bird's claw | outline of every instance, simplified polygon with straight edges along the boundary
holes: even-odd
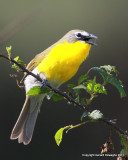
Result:
[[[44,88],[48,83],[47,79],[43,79],[41,83],[41,88]]]

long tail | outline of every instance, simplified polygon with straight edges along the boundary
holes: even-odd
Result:
[[[30,96],[27,95],[26,98],[25,102],[22,109],[18,119],[13,129],[11,134],[10,139],[18,139],[18,142],[21,143],[25,144],[26,145],[30,143],[33,133],[35,124],[36,122],[37,116],[39,112],[41,104],[42,104],[42,99],[43,101],[44,96],[39,97],[41,96],[39,95],[34,97]]]

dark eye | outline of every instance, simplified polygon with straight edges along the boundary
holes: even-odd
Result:
[[[81,33],[77,33],[76,36],[79,38],[82,36]]]

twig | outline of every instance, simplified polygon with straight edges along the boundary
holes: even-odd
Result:
[[[56,93],[60,94],[62,96],[67,100],[79,106],[81,109],[86,110],[90,107],[88,106],[82,105],[82,104],[76,101],[71,97],[69,96],[65,93],[54,87],[49,84],[46,84],[50,89]],[[28,70],[20,64],[17,62],[12,58],[8,56],[1,53],[0,52],[0,57],[2,57],[14,63],[21,68],[23,72],[25,72],[30,75],[31,75],[37,79],[38,81],[42,82],[42,79],[37,75],[36,75],[30,71]]]
[[[55,88],[49,84],[46,84],[51,90],[58,94],[62,96],[67,100],[79,106],[81,109],[86,110],[90,107],[87,105],[83,105],[80,103],[76,101],[71,97],[67,95],[67,94],[63,92],[58,89]],[[0,52],[0,57],[2,57],[14,63],[22,69],[22,71],[27,73],[27,74],[32,76],[36,78],[38,81],[42,82],[42,79],[37,75],[36,75],[30,71],[28,70],[20,64],[17,62],[12,58],[8,56],[1,53]],[[103,119],[99,119],[96,121],[100,121],[110,126],[120,133],[125,135],[128,136],[128,133],[127,133],[116,125],[110,120],[109,120],[102,118]]]
[[[18,71],[16,74],[12,74],[8,75],[12,78],[15,78],[16,80],[17,86],[20,88],[24,88],[24,85],[20,85],[18,78]]]
[[[121,134],[123,134],[127,136],[128,136],[128,133],[122,129],[112,122],[112,120],[108,120],[103,118],[102,119],[98,119],[98,121],[100,121],[110,126]]]

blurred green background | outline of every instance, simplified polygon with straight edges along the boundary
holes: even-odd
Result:
[[[124,84],[127,93],[128,87],[128,77],[127,73],[128,63],[128,6],[128,1],[124,0],[69,0],[21,0],[0,0],[0,52],[6,53],[5,47],[12,45],[12,51],[14,57],[18,55],[26,64],[36,55],[54,43],[68,31],[74,29],[82,29],[98,36],[98,46],[93,46],[91,50],[90,55],[82,66],[77,74],[69,83],[75,83],[80,75],[86,73],[91,67],[108,64],[117,66],[117,67],[120,72],[120,78]],[[68,105],[65,101],[55,102],[45,100],[42,107],[39,115],[37,121],[32,141],[27,147],[22,144],[18,144],[16,139],[14,142],[9,139],[12,129],[19,115],[21,109],[24,102],[25,96],[24,90],[19,89],[16,84],[14,79],[9,77],[9,74],[14,72],[10,67],[10,63],[4,59],[0,59],[0,123],[1,129],[0,134],[1,138],[0,143],[0,158],[5,159],[10,158],[14,160],[39,160],[44,159],[51,160],[67,160],[90,159],[82,156],[81,154],[92,153],[100,153],[100,146],[108,140],[109,134],[109,127],[101,123],[90,124],[75,129],[65,134],[62,144],[58,148],[54,140],[54,135],[57,130],[62,127],[71,124],[75,124],[79,123],[82,112],[79,108]],[[105,116],[111,119],[118,118],[118,125],[125,129],[128,129],[128,98],[120,99],[119,94],[115,88],[109,85],[108,88],[109,96],[99,96],[92,105],[93,108],[99,109],[103,112]],[[114,153],[119,153],[120,147],[119,137],[113,131],[112,138],[115,148]],[[66,84],[60,88],[65,91]]]

